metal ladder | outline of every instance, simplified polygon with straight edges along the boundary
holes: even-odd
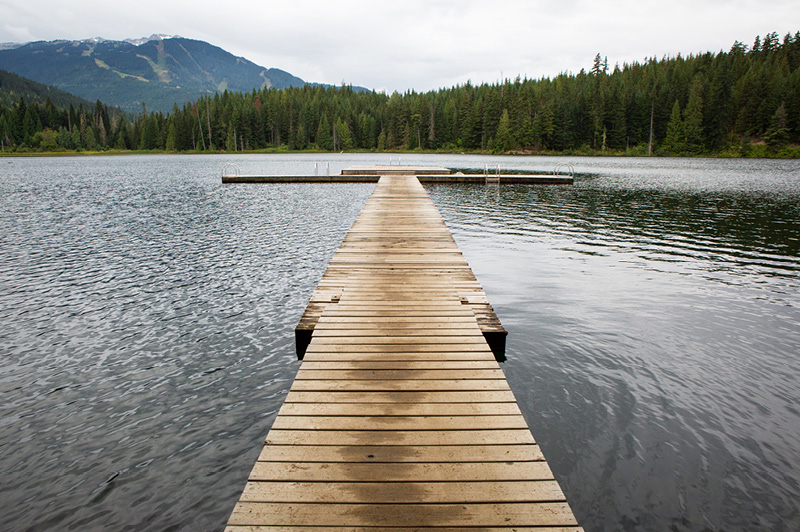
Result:
[[[484,164],[484,172],[485,184],[493,183],[498,184],[500,183],[499,165],[500,164],[496,165],[494,177],[489,172],[488,164]]]

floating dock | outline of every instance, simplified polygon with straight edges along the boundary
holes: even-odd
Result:
[[[230,532],[391,530],[395,532],[430,529],[446,532],[459,530],[576,532],[581,529],[528,427],[487,340],[486,331],[506,335],[443,220],[415,175],[383,175],[323,276],[298,327],[301,336],[308,334],[302,364],[225,529]]]
[[[412,171],[421,183],[464,183],[483,184],[487,182],[506,184],[544,185],[548,184],[574,184],[573,174],[542,174],[538,175],[526,174],[473,174],[453,173],[450,169],[441,167],[412,167],[388,165],[374,165],[376,166],[355,167],[342,170],[340,174],[334,175],[296,175],[292,176],[278,175],[241,175],[237,172],[222,175],[222,182],[227,184],[242,183],[302,183],[325,182],[354,183],[377,183],[382,175],[404,175]]]

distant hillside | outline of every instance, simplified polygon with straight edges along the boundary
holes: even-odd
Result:
[[[68,107],[72,105],[77,108],[82,105],[87,108],[91,108],[94,104],[88,101],[61,90],[33,81],[4,70],[0,70],[0,105],[11,105],[19,102],[21,96],[28,103],[45,103],[48,98],[58,107]]]
[[[0,50],[0,68],[4,69],[40,83],[53,86],[91,101],[101,100],[106,104],[120,107],[128,111],[140,112],[144,101],[148,110],[171,111],[174,103],[182,104],[222,90],[248,92],[254,89],[298,87],[305,85],[305,81],[280,69],[262,67],[206,42],[177,37],[165,38],[155,37],[143,42],[98,40],[35,42],[17,46],[8,45]]]

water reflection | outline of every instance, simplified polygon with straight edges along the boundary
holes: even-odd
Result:
[[[218,530],[227,519],[268,428],[296,371],[292,330],[328,260],[370,192],[370,185],[319,186],[303,185],[222,187],[203,159],[182,158],[163,169],[163,159],[105,159],[14,161],[16,166],[29,165],[25,180],[6,177],[0,182],[0,231],[5,255],[0,267],[0,350],[3,354],[0,382],[0,469],[4,470],[0,494],[4,504],[3,527],[15,530],[126,529]]]
[[[292,330],[329,259],[372,189],[372,185],[219,185],[219,169],[233,159],[245,173],[309,173],[315,161],[330,159],[333,173],[347,166],[389,162],[373,154],[338,155],[107,157],[5,160],[0,178],[0,353],[0,460],[3,527],[16,530],[122,529],[214,530],[224,525],[296,370]],[[793,530],[800,527],[796,504],[800,483],[800,416],[796,383],[800,374],[799,174],[797,162],[576,158],[568,159],[582,175],[574,187],[438,186],[428,187],[510,334],[504,368],[524,413],[586,530]],[[403,163],[482,168],[485,162],[508,170],[551,171],[555,160],[539,157],[428,156],[403,156]]]
[[[532,428],[586,530],[792,530],[800,519],[792,502],[798,493],[800,414],[796,408],[800,322],[800,216],[796,194],[749,194],[740,190],[705,191],[703,187],[628,188],[616,185],[613,178],[594,177],[571,188],[503,186],[500,193],[481,187],[432,186],[428,187],[509,333],[505,371]]]
[[[566,187],[528,187],[521,185],[504,185],[501,190],[474,185],[461,187],[439,185],[432,188],[439,198],[455,194],[460,208],[469,209],[469,216],[454,220],[464,232],[474,231],[478,237],[488,232],[500,235],[529,235],[539,240],[563,240],[574,252],[592,255],[626,251],[638,259],[655,263],[689,263],[692,270],[727,271],[732,277],[749,274],[783,276],[792,279],[797,277],[797,257],[800,253],[798,226],[800,222],[800,197],[779,198],[735,192],[710,194],[682,191],[623,190],[590,186]],[[734,278],[716,277],[724,282],[736,282]]]

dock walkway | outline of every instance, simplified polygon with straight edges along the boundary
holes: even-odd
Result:
[[[313,297],[304,319],[314,321],[312,334],[300,368],[225,530],[229,532],[393,530],[544,530],[564,532],[581,530],[527,425],[477,320],[492,309],[436,208],[415,176],[383,176],[332,261]]]

